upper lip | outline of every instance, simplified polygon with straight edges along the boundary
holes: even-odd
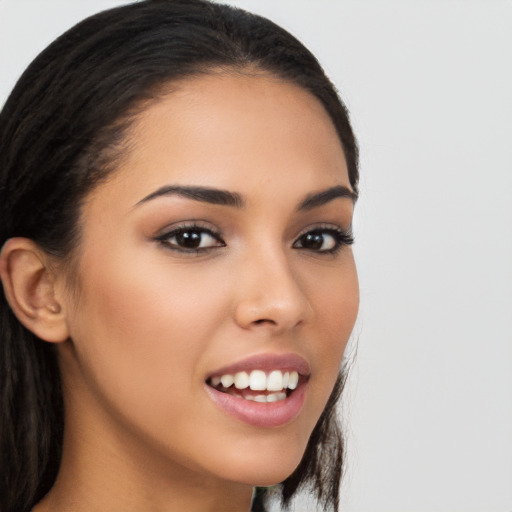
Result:
[[[209,374],[207,379],[216,376],[221,376],[227,374],[234,374],[243,371],[261,370],[266,371],[278,370],[285,371],[296,371],[303,376],[309,376],[310,372],[310,366],[307,360],[298,354],[292,353],[281,354],[275,353],[268,353],[264,354],[258,354],[236,362],[225,366],[214,371]]]

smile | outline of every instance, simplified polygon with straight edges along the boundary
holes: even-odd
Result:
[[[275,356],[277,355],[257,356],[234,365],[217,371],[205,380],[208,393],[215,403],[224,411],[242,421],[258,427],[274,427],[283,425],[294,419],[299,413],[304,403],[310,370],[307,362],[298,356],[293,355]]]
[[[297,371],[289,371],[273,370],[268,373],[263,370],[254,370],[249,373],[245,371],[238,372],[234,374],[230,374],[226,373],[221,376],[215,376],[210,379],[208,384],[221,392],[230,394],[231,396],[261,403],[275,402],[286,399],[289,392],[297,388],[299,380],[299,375]],[[253,393],[258,390],[261,393]]]

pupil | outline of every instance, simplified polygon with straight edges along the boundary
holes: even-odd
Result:
[[[304,241],[303,242],[303,247],[311,249],[319,249],[322,247],[323,243],[323,235],[320,233],[308,233],[305,237]]]
[[[179,245],[186,248],[196,248],[200,246],[201,240],[201,233],[194,231],[186,231],[188,232],[183,232],[176,235],[176,238]]]

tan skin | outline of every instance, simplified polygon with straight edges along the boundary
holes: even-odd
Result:
[[[333,386],[358,310],[358,282],[351,246],[337,243],[332,229],[350,230],[354,201],[338,196],[310,209],[297,209],[307,196],[335,187],[350,188],[345,158],[333,125],[320,103],[305,90],[268,76],[225,73],[205,75],[172,85],[171,92],[146,108],[130,131],[127,156],[109,180],[92,191],[82,211],[82,236],[76,259],[76,275],[71,286],[68,269],[55,263],[28,239],[11,239],[3,248],[0,270],[9,301],[20,320],[41,338],[58,346],[66,407],[63,460],[56,484],[34,511],[172,512],[249,511],[253,485],[269,485],[284,480],[297,466]],[[219,408],[205,391],[205,381],[213,370],[254,355],[292,353],[306,359],[311,369],[304,403],[298,415],[282,426],[263,428],[238,420]],[[219,205],[171,193],[141,200],[168,185],[207,187],[237,193],[245,205]],[[192,226],[200,231],[201,251],[184,251],[172,229]],[[303,234],[321,228],[320,247],[303,247]]]

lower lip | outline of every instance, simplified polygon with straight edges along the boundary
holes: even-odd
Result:
[[[206,385],[208,393],[217,406],[228,414],[245,423],[258,427],[267,428],[283,426],[295,419],[302,409],[305,399],[307,382],[301,384],[285,399],[276,402],[264,403],[256,402],[233,396],[227,393],[221,392],[210,386]]]

